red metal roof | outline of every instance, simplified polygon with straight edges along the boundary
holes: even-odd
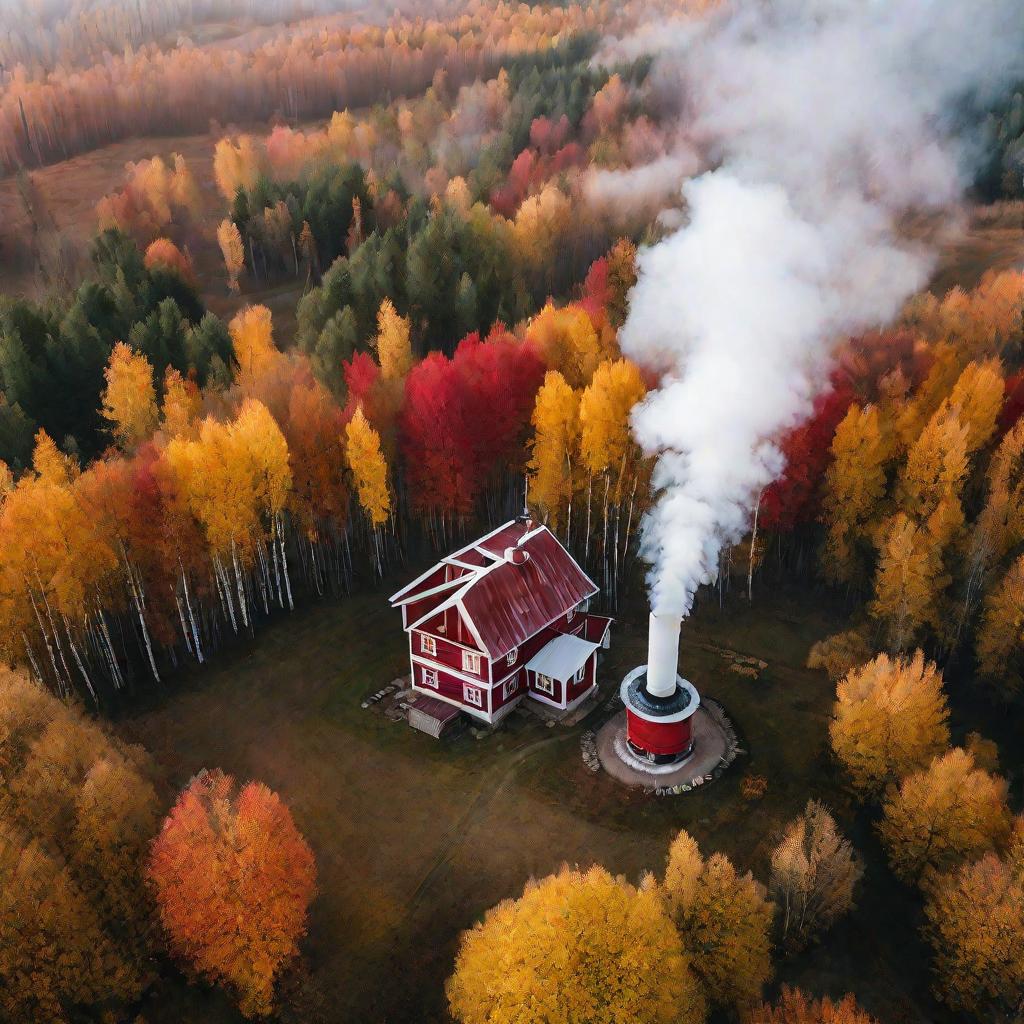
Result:
[[[501,657],[594,594],[598,589],[556,539],[545,527],[525,537],[520,546],[530,554],[526,563],[515,565],[505,561],[486,572],[460,596],[460,603],[483,647],[492,659]]]
[[[446,588],[437,594],[428,614],[433,615],[445,607],[455,606],[460,610],[469,629],[492,660],[502,657],[598,591],[597,587],[547,528],[524,519],[511,522],[447,557],[441,564],[468,561],[467,555],[488,552],[479,568],[467,571],[462,585],[452,590]],[[437,578],[431,570],[392,597],[392,603],[401,604],[430,586]],[[526,561],[515,564],[505,559],[504,552],[512,546],[529,555]],[[417,620],[409,623],[410,629],[428,616],[422,613]]]

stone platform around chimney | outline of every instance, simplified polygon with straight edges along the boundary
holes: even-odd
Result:
[[[624,710],[613,716],[596,732],[596,751],[601,764],[605,771],[619,782],[629,786],[651,790],[687,785],[695,788],[704,784],[727,757],[729,744],[725,729],[719,720],[702,706],[694,713],[692,720],[694,747],[693,753],[684,761],[667,765],[648,764],[630,753],[626,744],[626,714]]]

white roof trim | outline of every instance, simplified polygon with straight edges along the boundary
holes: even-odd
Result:
[[[463,561],[453,556],[450,556],[445,558],[441,564],[453,566],[466,569],[474,572],[480,570],[483,566],[476,564]]]
[[[451,554],[434,565],[397,592],[389,598],[389,602],[394,603],[445,564],[449,563],[459,555],[471,549],[515,523],[517,520],[510,520],[469,544]],[[466,566],[475,570],[482,567],[476,566]]]
[[[460,592],[460,599],[457,604],[458,609],[462,619],[478,644],[481,651],[487,654],[489,660],[493,660],[494,657],[484,644],[480,634],[475,624],[469,615],[461,601],[462,592]]]
[[[562,634],[549,641],[526,665],[527,669],[565,683],[584,665],[593,652],[599,648],[599,644],[584,640],[572,634]]]
[[[433,596],[446,590],[457,587],[465,583],[468,577],[462,576],[445,582],[429,589],[413,593],[399,599],[391,598],[390,600],[393,606],[402,606],[421,599],[427,597]]]
[[[498,561],[502,561],[504,559],[504,555],[493,552],[483,548],[478,545],[473,548],[482,556]]]
[[[420,618],[405,627],[406,631],[415,630],[430,618],[453,607],[457,608],[465,625],[482,651],[493,661],[506,655],[508,651],[490,651],[484,644],[478,629],[465,608],[462,599],[467,591],[477,582],[490,572],[507,563],[504,555],[488,551],[480,546],[483,542],[515,524],[517,520],[510,520],[471,544],[465,546],[444,559],[391,598],[392,605],[396,606],[424,596],[431,596],[455,587],[452,594]],[[555,533],[543,524],[539,524],[522,535],[514,546],[520,546],[542,533],[547,532],[592,588],[583,599],[588,599],[599,592],[599,588],[560,541]],[[418,583],[446,564],[460,567],[468,570],[465,575],[436,586],[419,594],[414,594],[406,599],[405,595]],[[457,556],[473,549],[493,560],[489,564],[475,565],[460,561]],[[566,614],[567,609],[556,615],[542,628],[546,628]]]
[[[474,548],[511,526],[515,524],[516,520],[514,519],[508,521],[481,537],[468,544],[449,555],[448,558],[456,558],[460,555]]]
[[[461,592],[461,587],[458,591],[450,596],[444,601],[430,610],[417,620],[406,627],[406,631],[416,630],[422,623],[436,615],[456,605]]]

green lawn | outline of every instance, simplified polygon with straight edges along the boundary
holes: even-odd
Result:
[[[927,995],[926,962],[916,940],[914,903],[888,878],[867,824],[856,818],[827,755],[827,723],[833,692],[825,677],[802,667],[810,643],[838,627],[841,616],[815,598],[798,605],[766,593],[752,606],[732,600],[724,611],[708,600],[684,628],[683,668],[700,690],[724,702],[749,750],[720,782],[701,792],[665,800],[624,790],[602,774],[589,774],[580,758],[579,735],[586,726],[550,729],[518,716],[492,737],[441,744],[359,707],[362,699],[406,668],[406,646],[398,615],[388,608],[383,591],[297,612],[269,628],[249,647],[179,680],[160,706],[121,721],[120,729],[149,748],[176,788],[202,767],[218,766],[243,778],[259,778],[283,794],[316,854],[321,882],[305,950],[309,976],[302,986],[302,1021],[445,1021],[443,989],[459,933],[499,899],[519,893],[526,880],[568,863],[599,862],[633,879],[662,867],[668,843],[677,828],[690,829],[706,851],[721,849],[766,880],[769,854],[781,827],[814,795],[830,803],[870,862],[860,907],[823,947],[780,965],[780,979],[839,994],[851,988],[885,1021],[936,1019]],[[144,1011],[151,1024],[234,1020],[225,1000],[203,989],[170,985]],[[606,690],[645,655],[646,608],[621,616],[601,674]],[[757,680],[734,674],[710,643],[763,658],[769,666]],[[749,771],[768,778],[767,796],[754,804],[743,802],[739,781]]]

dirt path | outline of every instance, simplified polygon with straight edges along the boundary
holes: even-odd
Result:
[[[556,745],[577,737],[575,732],[547,738],[526,745],[515,752],[496,786],[489,786],[487,781],[480,787],[462,816],[445,834],[442,840],[442,848],[410,897],[409,906],[414,909],[420,905],[422,898],[435,880],[439,877],[458,849],[481,820],[490,803],[505,790],[522,764],[535,753],[544,748]]]

